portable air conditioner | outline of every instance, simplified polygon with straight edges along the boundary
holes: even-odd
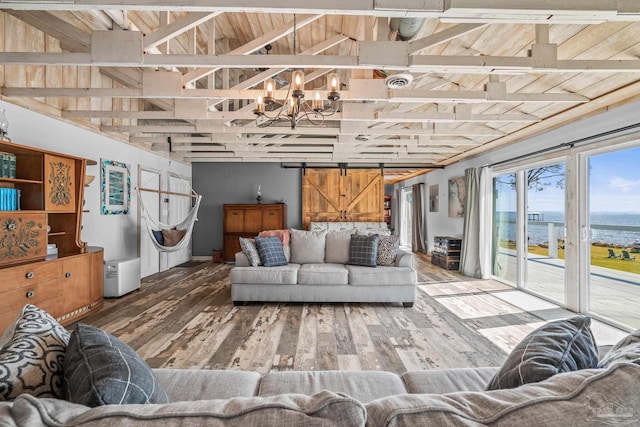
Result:
[[[140,258],[131,258],[108,261],[105,262],[104,275],[104,297],[119,297],[140,288],[141,278]]]

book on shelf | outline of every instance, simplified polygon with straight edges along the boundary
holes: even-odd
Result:
[[[0,188],[0,211],[12,211],[20,209],[20,202],[21,190],[13,188],[6,188],[2,187],[4,188]]]
[[[16,156],[11,153],[0,153],[0,177],[5,178],[16,178]]]

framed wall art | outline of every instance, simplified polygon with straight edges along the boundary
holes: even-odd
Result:
[[[464,217],[464,208],[466,196],[465,185],[465,181],[464,177],[458,177],[449,180],[449,191],[448,195],[449,203],[449,208],[448,217]]]
[[[101,159],[101,214],[108,215],[127,214],[129,209],[130,199],[130,178],[129,167],[127,164],[110,160]]]

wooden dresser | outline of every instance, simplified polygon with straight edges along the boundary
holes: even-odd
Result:
[[[225,204],[223,218],[223,252],[225,261],[233,261],[235,258],[235,253],[241,251],[239,237],[253,238],[261,231],[267,230],[286,229],[286,204]]]
[[[431,263],[448,270],[459,270],[460,264],[461,248],[462,240],[458,238],[447,237],[443,236],[434,236],[434,249],[431,255]]]
[[[0,152],[15,155],[16,177],[0,177],[0,187],[9,189],[15,200],[8,204],[4,201],[0,206],[0,309],[0,330],[4,330],[15,318],[24,304],[31,303],[49,312],[63,324],[68,324],[81,318],[102,306],[103,286],[103,249],[87,246],[80,238],[82,223],[82,213],[86,159],[56,153],[2,141],[0,145]],[[57,256],[47,257],[47,244],[55,244],[58,252]]]

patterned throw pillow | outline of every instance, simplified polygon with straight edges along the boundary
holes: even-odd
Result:
[[[368,235],[369,236],[357,235],[352,235],[351,237],[349,251],[349,264],[372,267],[376,267],[377,254],[379,238],[378,234]]]
[[[63,398],[63,367],[65,353],[69,339],[69,332],[47,313],[33,305],[28,304],[22,310],[18,318],[3,335],[2,342],[3,346],[0,350],[0,401],[14,400],[20,394],[25,393],[38,397],[44,397]]]
[[[377,265],[386,266],[391,266],[395,264],[395,261],[399,247],[399,236],[393,236],[381,235],[379,241],[378,248],[377,261]]]
[[[273,236],[271,237],[256,237],[255,242],[263,265],[267,267],[271,267],[287,265],[288,263],[284,253],[282,242],[277,236]]]
[[[261,260],[254,239],[250,239],[241,237],[239,239],[241,248],[243,252],[247,257],[251,265],[254,267],[261,265]]]
[[[283,230],[271,230],[261,231],[258,236],[259,237],[271,237],[275,236],[280,238],[283,247],[285,247],[289,245],[290,239],[290,232],[287,228]]]
[[[590,318],[585,316],[576,316],[569,319],[553,321],[538,328],[525,337],[513,350],[509,355],[498,372],[489,383],[487,390],[493,390],[515,388],[524,384],[543,381],[559,373],[575,371],[585,369],[596,368],[598,364],[598,350],[592,333],[590,329]]]
[[[113,404],[139,404],[168,403],[169,399],[166,392],[149,367],[136,353],[132,348],[114,336],[98,328],[80,323],[78,323],[70,338],[65,357],[64,376],[66,397],[70,402],[92,407]]]

